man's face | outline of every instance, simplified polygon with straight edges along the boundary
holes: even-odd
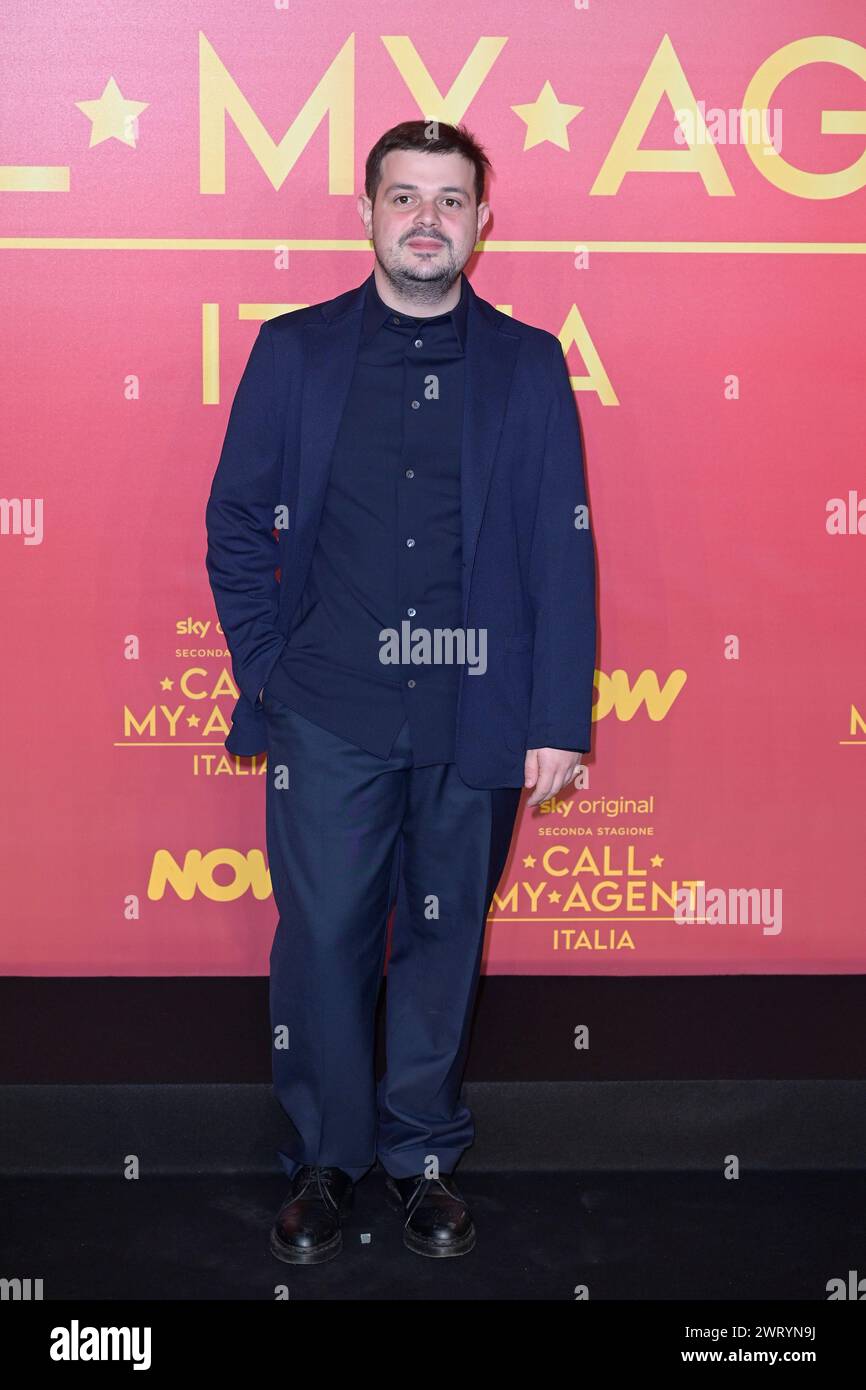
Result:
[[[436,302],[454,282],[468,260],[489,216],[489,205],[484,202],[476,206],[474,165],[458,153],[437,154],[420,151],[390,151],[382,160],[381,177],[373,205],[365,195],[359,196],[358,207],[368,237],[372,238],[375,255],[388,278],[400,292],[422,302]]]

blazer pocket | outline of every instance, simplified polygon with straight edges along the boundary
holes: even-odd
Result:
[[[505,670],[507,686],[513,709],[520,723],[523,724],[528,718],[530,705],[531,663],[527,647],[508,649],[505,658]]]
[[[525,641],[521,646],[509,648],[505,654],[505,669],[506,695],[510,712],[509,722],[505,730],[505,744],[513,752],[521,753],[525,751],[530,708],[531,661],[529,653],[529,642]]]

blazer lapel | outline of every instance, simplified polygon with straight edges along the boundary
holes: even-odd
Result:
[[[331,300],[324,306],[322,320],[304,326],[304,348],[307,361],[302,399],[296,528],[298,551],[293,560],[293,573],[300,578],[306,575],[314,547],[329,474],[330,462],[352,380],[362,325],[365,282],[336,305]]]
[[[519,337],[501,326],[487,304],[477,296],[467,278],[468,307],[466,345],[466,360],[461,467],[461,497],[463,568],[463,626],[468,624],[469,587],[476,548],[494,461],[500,440],[519,343]]]

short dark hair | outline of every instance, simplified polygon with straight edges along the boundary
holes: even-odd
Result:
[[[445,123],[417,119],[400,123],[384,133],[368,153],[365,168],[365,193],[373,203],[381,178],[381,167],[384,156],[392,150],[417,150],[434,154],[459,153],[474,165],[476,204],[483,200],[486,173],[492,169],[491,163],[483,149],[464,125],[455,126]],[[435,126],[435,137],[427,132]]]

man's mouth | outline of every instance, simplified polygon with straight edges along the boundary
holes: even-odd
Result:
[[[420,252],[437,250],[443,245],[442,241],[438,239],[419,236],[408,240],[407,244],[409,248]]]

